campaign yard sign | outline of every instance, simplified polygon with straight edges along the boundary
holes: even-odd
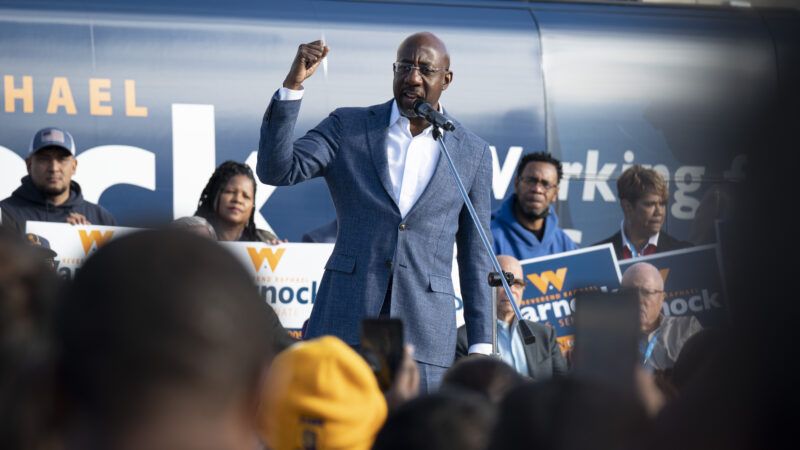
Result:
[[[574,346],[574,327],[575,297],[583,292],[613,291],[620,287],[620,274],[612,244],[605,244],[597,246],[551,255],[521,261],[526,284],[520,306],[523,317],[528,320],[549,324],[555,328],[559,344],[563,353],[569,351]]]
[[[111,240],[139,230],[135,228],[94,225],[73,225],[65,223],[59,223],[28,221],[26,225],[26,233],[32,233],[47,240],[51,249],[58,254],[55,258],[56,270],[61,277],[71,281],[79,268],[90,255]]]
[[[259,294],[267,304],[273,308],[284,326],[294,336],[298,338],[303,324],[310,316],[324,271],[325,265],[333,250],[333,244],[288,243],[275,246],[259,242],[219,242],[226,248],[230,250],[252,276]],[[64,223],[37,222],[28,221],[26,231],[45,238],[56,254],[55,263],[59,275],[66,279],[71,280],[88,257],[112,239],[140,230],[136,228],[90,225],[72,225]],[[458,271],[454,261],[452,274],[455,288],[454,309],[459,325],[463,324],[463,310],[458,279]]]
[[[303,244],[305,243],[272,245],[259,242],[226,242],[222,244],[235,255],[253,277],[259,293],[265,302],[274,309],[284,327],[295,337],[299,337],[303,324],[310,316],[324,271],[325,265],[333,250],[333,244]]]
[[[665,316],[694,316],[704,328],[721,326],[726,319],[725,307],[726,303],[722,273],[720,269],[718,245],[705,245],[690,248],[655,254],[619,262],[620,272],[624,273],[627,268],[638,262],[646,262],[656,266],[664,280],[665,300],[661,310]]]

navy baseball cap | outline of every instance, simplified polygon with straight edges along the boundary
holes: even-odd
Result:
[[[27,233],[26,238],[29,244],[31,244],[42,257],[51,259],[57,257],[57,253],[53,251],[48,240],[42,236],[32,233]]]
[[[76,149],[74,141],[71,135],[67,131],[54,127],[48,127],[37,131],[32,140],[29,152],[29,155],[32,155],[40,150],[50,147],[59,147],[69,152],[72,156],[76,156]]]

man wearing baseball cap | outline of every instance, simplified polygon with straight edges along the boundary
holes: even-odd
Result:
[[[3,216],[9,218],[16,226],[19,232],[25,232],[26,221],[64,222],[74,224],[117,225],[114,218],[105,208],[87,201],[82,196],[80,186],[72,179],[77,168],[76,147],[72,137],[67,131],[49,126],[40,130],[34,135],[26,162],[28,175],[22,178],[20,187],[15,190],[10,197],[0,201]]]

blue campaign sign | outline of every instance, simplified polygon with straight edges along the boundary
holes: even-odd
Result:
[[[660,272],[665,282],[666,298],[661,312],[666,316],[695,316],[704,327],[721,325],[726,320],[725,307],[726,303],[718,255],[717,245],[706,245],[697,247],[652,255],[620,262],[619,266],[622,273],[633,264],[640,262],[646,262],[655,266]]]
[[[548,323],[555,328],[562,351],[566,351],[572,347],[574,332],[573,316],[575,309],[575,296],[582,292],[612,291],[620,287],[620,273],[611,243],[597,246],[521,261],[526,284],[520,308],[524,318],[536,322]]]

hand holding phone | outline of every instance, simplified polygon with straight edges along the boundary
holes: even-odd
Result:
[[[403,329],[402,322],[398,319],[363,319],[361,327],[361,353],[372,369],[375,374],[381,389],[385,392],[391,387],[401,366],[404,352],[403,345]]]
[[[632,392],[634,388],[634,376],[638,358],[638,343],[640,332],[640,324],[638,295],[635,291],[622,290],[613,293],[595,292],[579,294],[576,299],[575,316],[575,347],[573,359],[575,377],[601,382],[621,389],[627,392]]]

